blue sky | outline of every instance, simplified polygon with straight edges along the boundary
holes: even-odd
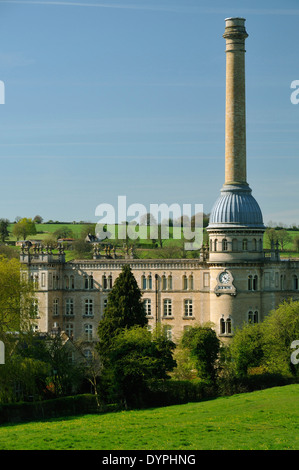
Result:
[[[262,210],[265,223],[272,221],[299,225],[299,106],[291,103],[291,82],[299,79],[299,6],[296,0],[274,1],[125,0],[53,1],[0,1],[0,79],[5,83],[5,104],[0,105],[1,140],[0,145],[1,185],[0,216],[13,220],[17,217],[33,217],[39,213],[45,220],[96,221],[95,210],[99,204],[107,203],[117,206],[117,196],[126,195],[128,204],[139,203],[148,207],[155,203],[202,204],[206,213],[210,212],[224,181],[225,74],[225,41],[222,37],[226,17],[245,16],[248,35],[246,42],[247,155],[248,181]]]

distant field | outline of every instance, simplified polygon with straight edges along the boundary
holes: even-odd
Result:
[[[79,238],[83,229],[86,228],[87,224],[73,223],[46,224],[42,223],[43,224],[36,224],[36,229],[38,233],[35,235],[30,235],[28,239],[40,240],[42,241],[57,230],[67,226],[73,233],[74,238]],[[160,250],[160,245],[158,240],[154,240],[154,244],[150,237],[149,227],[140,227],[140,239],[138,242],[140,258],[164,257],[161,251],[161,254],[152,252],[152,248],[155,248],[155,243],[157,249]],[[180,238],[180,234],[181,230],[177,228],[169,227],[169,236],[163,242],[163,248],[175,247],[182,248],[184,243],[183,237]],[[281,258],[299,258],[299,253],[293,251],[292,241],[285,246],[285,251],[281,252]],[[292,239],[299,235],[299,231],[288,231]],[[267,240],[264,237],[264,250],[269,248]],[[15,242],[16,238],[11,234],[8,242]],[[123,239],[118,240],[118,245],[121,247],[125,240]],[[72,259],[74,254],[70,252],[67,255],[68,259]],[[9,231],[11,232],[13,224],[10,224]],[[112,230],[108,225],[108,230]],[[193,252],[189,252],[190,257]],[[110,240],[113,244],[113,239]],[[117,228],[116,230],[116,237],[117,235]]]
[[[0,450],[7,450],[166,450],[299,450],[299,385],[291,385],[217,399],[204,402],[144,410],[126,411],[100,415],[88,415],[21,424],[0,426]]]

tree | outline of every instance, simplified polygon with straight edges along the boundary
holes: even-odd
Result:
[[[285,374],[299,374],[299,365],[294,365],[290,359],[292,350],[290,349],[292,342],[299,339],[299,301],[294,301],[291,299],[284,301],[279,307],[271,312],[264,320],[264,358],[263,362],[269,372],[273,372]]]
[[[73,237],[73,233],[71,229],[70,228],[66,226],[62,226],[54,232],[54,234],[56,237],[56,239],[65,238],[71,238]]]
[[[293,240],[294,248],[296,252],[299,252],[299,235],[296,235]]]
[[[23,240],[26,240],[27,236],[30,235],[35,235],[36,233],[35,223],[29,218],[21,218],[13,227],[12,231],[13,235],[19,240],[21,236]]]
[[[219,357],[220,349],[220,342],[214,330],[208,326],[198,326],[187,329],[184,333],[182,339],[182,345],[190,350],[190,355],[194,358],[197,371],[199,377],[208,381],[215,382],[217,374],[217,361]]]
[[[236,376],[243,377],[247,376],[250,368],[254,368],[262,366],[264,355],[264,330],[262,324],[257,323],[255,324],[246,324],[241,328],[236,330],[231,342],[229,346],[230,368]]]
[[[292,241],[292,237],[290,235],[287,231],[287,230],[283,228],[284,229],[278,230],[277,231],[277,239],[280,245],[280,247],[282,251],[285,249],[285,245],[286,245]]]
[[[16,258],[8,259],[1,255],[0,258],[0,335],[10,331],[17,331],[28,330],[31,321],[34,298],[33,284],[21,275],[21,264]]]
[[[148,380],[153,379],[168,379],[167,372],[172,371],[176,364],[172,356],[172,351],[175,345],[160,333],[153,335],[144,327],[136,326],[131,328],[122,330],[114,339],[113,346],[110,351],[110,366],[112,373],[112,383],[119,401],[124,403],[126,406],[132,404],[136,406],[142,404],[146,397],[147,389],[146,385]]]
[[[0,221],[0,238],[3,243],[4,243],[7,238],[9,237],[9,233],[8,229],[9,223],[8,219],[1,218]]]
[[[98,331],[99,340],[98,347],[101,359],[105,357],[112,343],[113,338],[125,328],[136,326],[144,327],[147,323],[146,315],[142,299],[142,293],[133,274],[129,265],[125,265],[122,269],[122,271],[116,280],[113,287],[108,296],[108,302],[102,319],[99,324]]]
[[[43,218],[39,215],[36,215],[33,220],[35,223],[39,224],[43,222]]]
[[[273,228],[268,227],[265,232],[265,236],[266,240],[268,243],[269,248],[273,248],[277,241],[278,241],[277,236],[277,231]]]

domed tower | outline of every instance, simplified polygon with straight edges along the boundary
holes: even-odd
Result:
[[[209,252],[210,278],[210,320],[214,323],[216,332],[221,336],[231,336],[234,327],[243,325],[248,319],[249,312],[253,309],[257,312],[262,309],[260,290],[263,259],[263,235],[265,230],[262,214],[258,204],[252,195],[252,191],[247,182],[246,169],[246,129],[245,106],[245,40],[248,36],[245,27],[245,18],[227,18],[224,36],[226,40],[226,113],[225,136],[225,181],[219,197],[212,208],[208,229],[210,248]]]
[[[220,196],[215,203],[212,209],[208,229],[210,244],[210,262],[250,261],[263,259],[263,234],[265,230],[261,211],[247,182],[246,171],[246,127],[245,104],[245,40],[248,36],[245,27],[245,18],[227,18],[225,32],[223,36],[226,40],[226,112],[225,135],[225,182],[222,188]]]

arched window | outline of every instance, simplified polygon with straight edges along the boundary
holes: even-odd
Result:
[[[111,289],[112,289],[113,284],[112,280],[112,276],[111,273],[108,277],[108,288]]]
[[[213,242],[211,238],[210,240],[210,250],[212,253],[213,249]]]
[[[222,242],[222,251],[227,251],[228,249],[228,244],[227,239],[223,239]]]
[[[151,290],[152,288],[152,277],[150,274],[147,279],[148,283],[148,289]]]
[[[193,275],[190,275],[188,281],[188,286],[189,290],[193,290]]]
[[[248,278],[248,290],[250,290],[251,292],[252,288],[252,275],[249,275]]]
[[[165,275],[162,275],[161,282],[162,280],[162,290],[167,290],[167,280]]]
[[[255,251],[257,250],[257,242],[255,238],[252,240],[252,250]]]
[[[217,247],[218,241],[216,238],[214,241],[214,251],[216,252],[217,251]]]
[[[142,275],[141,281],[142,285],[142,289],[145,290],[146,288],[146,279],[145,275]]]
[[[249,311],[248,314],[248,323],[253,323],[251,324],[258,323],[258,311]]]
[[[75,288],[74,277],[72,274],[70,277],[70,283],[69,285],[70,289],[74,289]]]
[[[187,276],[185,275],[183,275],[182,282],[182,286],[183,290],[187,290],[188,286]]]
[[[104,274],[102,277],[102,286],[104,290],[106,290],[108,286],[107,279],[106,275]]]
[[[258,276],[256,275],[254,275],[253,280],[252,290],[255,291],[258,289]]]
[[[168,278],[168,290],[172,290],[172,275],[169,275]]]
[[[232,323],[230,318],[227,318],[226,320],[222,317],[220,320],[220,334],[225,335],[230,335],[232,331]]]
[[[298,279],[297,275],[293,275],[293,290],[298,290]]]
[[[243,239],[242,245],[243,251],[246,251],[248,248],[248,241],[247,239]]]
[[[67,289],[68,291],[69,287],[69,277],[65,275],[64,278],[64,285],[65,289]]]

